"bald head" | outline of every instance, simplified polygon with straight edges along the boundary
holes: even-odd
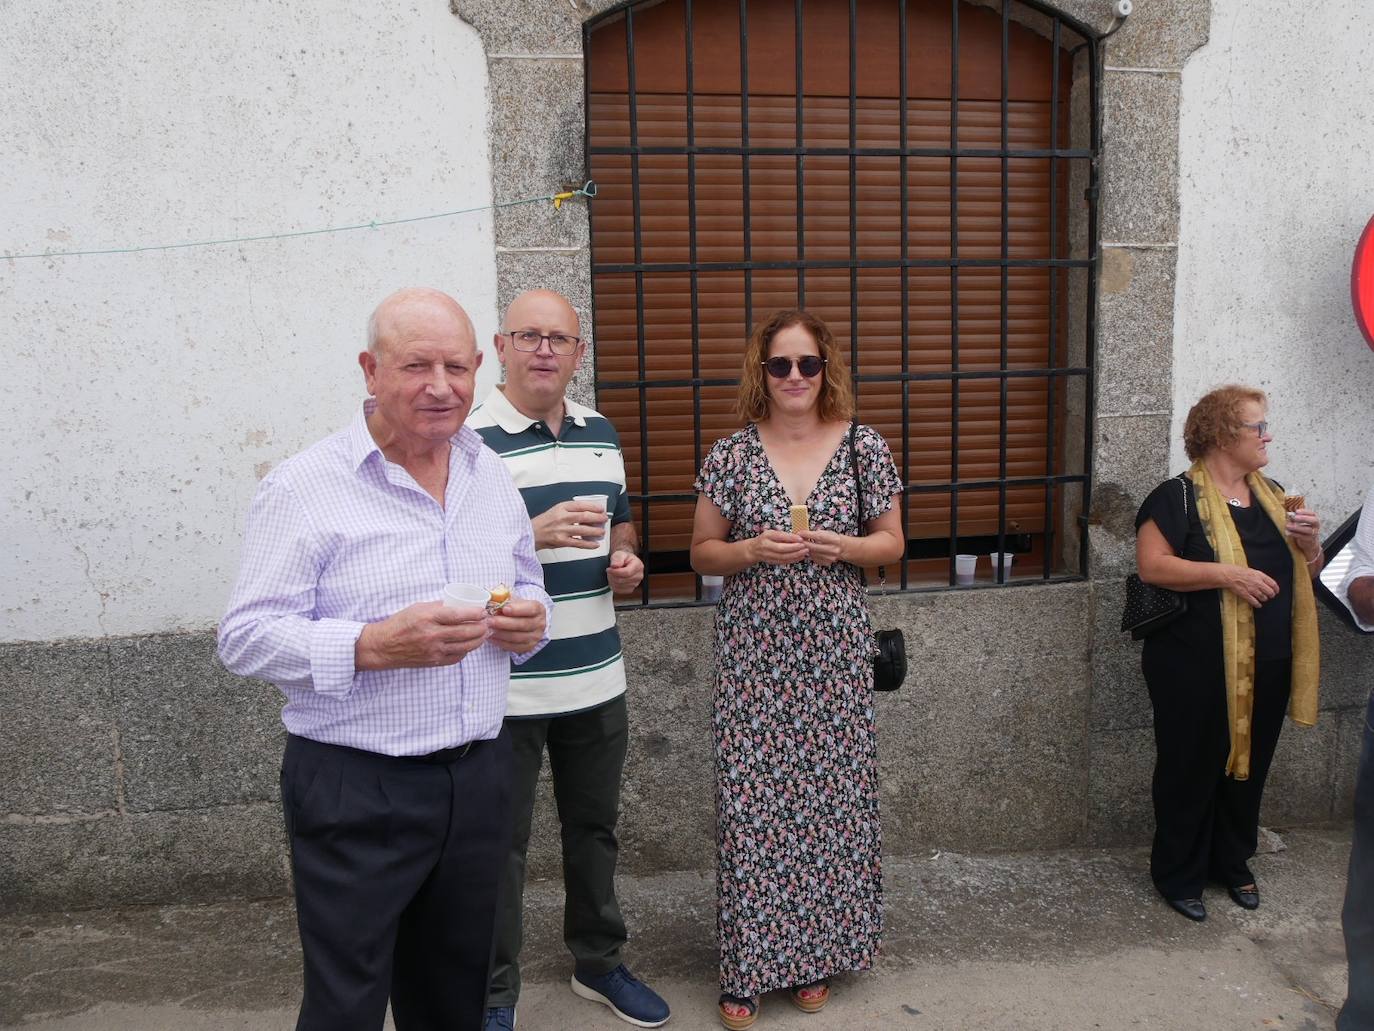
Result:
[[[450,439],[458,433],[472,405],[476,372],[482,361],[472,324],[464,310],[453,298],[435,289],[409,288],[392,293],[377,306],[368,323],[368,349],[358,357],[374,405],[368,417],[369,431],[390,460],[405,464],[419,454],[448,447]]]
[[[436,289],[420,287],[412,287],[398,290],[386,297],[373,311],[368,321],[367,348],[374,356],[380,355],[390,344],[422,327],[445,330],[456,335],[476,349],[475,331],[467,313],[452,297]]]
[[[544,419],[549,425],[561,425],[565,392],[586,351],[586,343],[581,338],[580,321],[575,310],[564,297],[554,291],[538,289],[524,292],[515,297],[506,311],[501,332],[495,335],[493,343],[505,373],[504,391],[508,400],[521,412],[531,417]]]
[[[507,309],[502,327],[506,332],[551,321],[565,327],[563,331],[575,336],[581,335],[579,318],[574,308],[563,296],[551,290],[537,289],[523,292],[514,298]]]

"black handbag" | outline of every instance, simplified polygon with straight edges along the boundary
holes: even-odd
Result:
[[[903,684],[907,671],[907,661],[903,631],[898,628],[874,631],[875,654],[873,661],[873,685],[875,691],[895,691]],[[850,423],[849,445],[856,492],[859,535],[864,535],[865,524],[862,483],[860,479],[855,442],[857,419]],[[885,567],[879,566],[880,585],[885,585]]]
[[[1133,639],[1140,640],[1173,622],[1187,612],[1187,598],[1184,593],[1146,583],[1137,574],[1133,573],[1127,577],[1125,585],[1125,602],[1121,623],[1121,631],[1131,633]],[[1181,476],[1184,512],[1186,517],[1188,510],[1188,482]]]
[[[1140,640],[1177,619],[1187,611],[1187,599],[1183,593],[1146,583],[1134,572],[1126,579],[1126,595],[1121,624],[1121,632],[1130,632],[1134,640]]]
[[[899,628],[876,630],[874,635],[876,650],[874,661],[874,691],[895,691],[903,684],[907,671],[907,662],[903,631]]]

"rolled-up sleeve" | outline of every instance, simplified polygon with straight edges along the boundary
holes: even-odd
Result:
[[[355,682],[354,648],[365,624],[346,620],[316,618],[316,593],[325,558],[319,539],[295,493],[273,476],[259,486],[245,524],[241,571],[218,631],[218,650],[222,663],[234,673],[339,698],[348,696]]]
[[[1361,578],[1374,576],[1374,490],[1371,490],[1363,506],[1355,535],[1350,544],[1351,562],[1340,588],[1341,598],[1345,602],[1356,622],[1363,630],[1374,631],[1374,624],[1366,623],[1359,619],[1348,599],[1349,590],[1354,581]]]

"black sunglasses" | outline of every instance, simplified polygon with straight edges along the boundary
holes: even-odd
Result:
[[[812,378],[819,374],[826,365],[826,359],[813,355],[807,355],[796,359],[783,356],[772,357],[761,363],[769,375],[778,379],[786,379],[791,373],[794,363],[803,377]]]

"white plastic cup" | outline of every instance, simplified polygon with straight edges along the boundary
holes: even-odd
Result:
[[[443,588],[443,602],[445,606],[456,608],[480,608],[484,610],[490,598],[490,592],[482,587],[468,583],[450,583]]]
[[[719,602],[723,589],[724,576],[706,575],[701,575],[702,589],[702,600],[713,604]]]
[[[974,583],[978,556],[971,554],[956,554],[956,583],[965,585]]]
[[[610,536],[608,520],[603,525],[603,533],[598,542],[598,547],[594,550],[583,551],[582,554],[585,558],[600,555],[609,555]],[[595,504],[599,506],[603,512],[608,511],[609,496],[604,494],[574,496],[573,501]]]
[[[1002,553],[994,552],[988,554],[992,565],[994,578],[997,578],[997,571],[1000,564],[1001,574],[1000,580],[1004,582],[1010,579],[1015,553]]]

